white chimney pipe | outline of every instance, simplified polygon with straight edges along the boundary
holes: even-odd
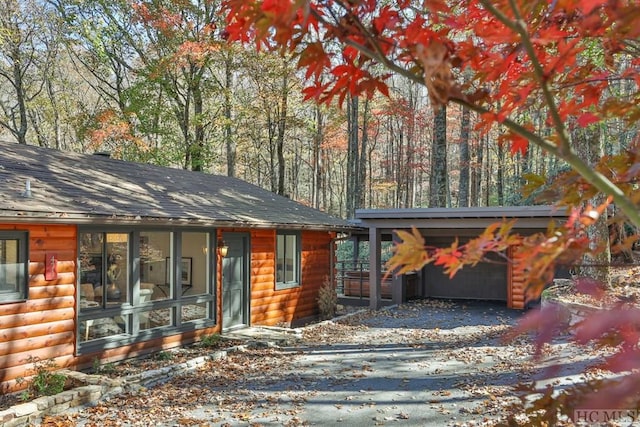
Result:
[[[32,197],[30,179],[27,179],[26,182],[25,186],[25,190],[23,194],[23,197],[30,198]]]

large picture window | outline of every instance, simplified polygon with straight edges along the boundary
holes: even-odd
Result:
[[[215,298],[211,282],[212,273],[210,244],[212,231],[178,231],[166,229],[149,230],[122,229],[118,228],[111,231],[80,231],[79,236],[79,291],[78,340],[87,351],[99,347],[101,341],[113,345],[161,336],[169,330],[193,329],[195,323],[198,327],[212,325],[215,318],[214,304]]]
[[[11,302],[25,300],[27,297],[28,288],[27,259],[27,250],[28,234],[25,232],[0,232],[0,303],[5,302]]]
[[[295,232],[291,232],[279,231],[276,236],[276,290],[281,289],[285,289],[298,286],[300,285],[299,270],[300,272],[300,240],[299,233]]]

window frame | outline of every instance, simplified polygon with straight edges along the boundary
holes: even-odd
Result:
[[[10,231],[0,230],[0,241],[7,240],[18,240],[18,261],[23,264],[22,276],[19,290],[15,292],[0,292],[0,304],[23,302],[28,299],[29,283],[29,276],[28,272],[29,266],[29,235],[28,231],[22,231],[12,230]]]
[[[173,267],[172,275],[177,275],[178,271],[173,264],[181,255],[182,234],[188,232],[202,232],[208,235],[208,250],[211,246],[211,240],[216,234],[216,228],[180,227],[117,226],[108,225],[100,226],[80,227],[78,233],[78,251],[80,255],[80,234],[85,233],[100,233],[106,236],[107,233],[129,233],[129,264],[130,274],[128,278],[127,290],[130,294],[128,302],[116,307],[105,308],[101,307],[77,310],[77,355],[145,341],[151,339],[169,336],[192,330],[212,327],[217,324],[217,289],[213,281],[216,277],[217,266],[212,261],[212,252],[207,250],[206,260],[209,271],[206,278],[207,293],[187,296],[175,291],[175,283],[169,287],[172,293],[168,298],[148,301],[141,304],[139,297],[141,277],[140,266],[140,234],[146,232],[170,232],[170,263]],[[82,322],[89,320],[116,316],[121,316],[128,326],[123,333],[83,341],[80,337]],[[171,314],[171,324],[150,329],[141,329],[139,324],[140,314],[159,309],[169,309]],[[191,304],[205,304],[207,317],[185,321],[182,317],[182,307]],[[80,267],[78,266],[77,282],[80,282]]]
[[[276,230],[274,254],[276,271],[274,275],[275,291],[301,287],[301,260],[302,256],[301,237],[301,232],[294,230]],[[290,281],[278,281],[277,275],[278,271],[277,265],[281,257],[285,259],[287,251],[286,241],[287,242],[286,236],[295,236],[295,246],[294,250],[295,254],[294,265],[294,280]],[[284,254],[278,254],[278,236],[285,236],[284,242],[285,244],[283,250]],[[283,269],[285,265],[283,262]]]

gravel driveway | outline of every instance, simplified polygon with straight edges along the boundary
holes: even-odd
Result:
[[[120,396],[73,414],[66,414],[68,420],[79,426],[149,426],[296,426],[300,425],[349,426],[398,425],[402,426],[489,425],[490,419],[500,415],[513,392],[511,387],[520,381],[543,376],[541,365],[532,363],[532,347],[523,340],[504,342],[500,337],[523,313],[481,301],[461,303],[428,300],[374,312],[368,310],[334,321],[317,324],[303,329],[303,338],[290,345],[247,350],[207,364],[203,369],[133,395]],[[550,359],[547,364],[563,360],[562,369],[554,375],[568,381],[592,361],[583,353],[559,342],[547,351]]]

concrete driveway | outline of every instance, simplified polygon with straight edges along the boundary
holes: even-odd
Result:
[[[533,363],[531,346],[523,339],[505,343],[500,337],[523,314],[497,304],[482,302],[452,302],[428,300],[395,307],[376,312],[364,311],[335,321],[325,322],[298,330],[298,337],[286,335],[289,345],[247,350],[211,364],[200,370],[172,380],[160,386],[132,395],[119,397],[75,415],[76,425],[147,425],[150,421],[157,426],[193,425],[204,426],[296,426],[300,425],[349,426],[397,425],[402,426],[491,425],[491,419],[502,414],[513,395],[512,386],[523,380],[543,378],[545,366],[562,361],[561,369],[554,373],[554,380],[569,381],[591,361],[587,355],[560,342],[547,350],[548,361],[543,364]]]

